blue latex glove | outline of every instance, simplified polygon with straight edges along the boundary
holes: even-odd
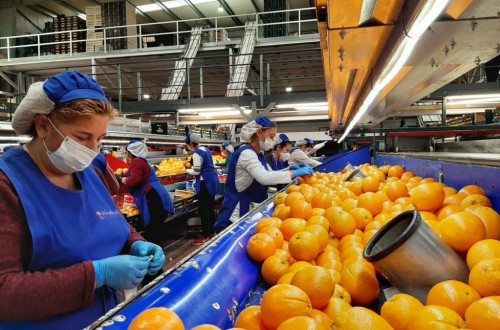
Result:
[[[320,161],[322,161],[327,157],[325,155],[321,155],[320,157]]]
[[[308,165],[306,166],[304,166],[292,171],[295,177],[301,177],[307,175],[313,175],[314,173],[313,169]]]
[[[301,164],[297,164],[290,166],[290,170],[297,170],[297,169],[309,166],[310,165],[308,165],[304,163],[299,163]]]
[[[142,257],[147,256],[147,257],[151,256],[153,257],[149,263],[148,272],[149,275],[155,275],[158,271],[162,270],[163,265],[165,261],[165,255],[163,249],[159,246],[153,243],[141,241],[136,241],[132,246],[131,250],[131,254],[137,256]]]
[[[106,285],[115,289],[130,289],[135,287],[142,281],[148,270],[149,262],[149,257],[139,257],[127,255],[118,255],[120,256],[111,257],[93,262],[96,279],[96,287],[100,287]]]

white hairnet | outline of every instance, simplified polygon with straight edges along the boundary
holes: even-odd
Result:
[[[299,139],[301,140],[297,140],[295,144],[295,147],[299,147],[307,144],[307,142],[303,139]]]
[[[137,142],[133,142],[127,145],[126,150],[130,152],[133,155],[140,158],[146,158],[147,154],[147,146],[143,143],[139,141],[135,141]]]
[[[262,126],[258,124],[255,120],[252,121],[244,125],[241,129],[241,140],[244,142],[250,142],[251,138]]]
[[[229,151],[230,153],[234,153],[234,147],[232,145],[229,145],[225,146],[225,149]]]
[[[192,143],[199,144],[201,139],[199,134],[195,133],[190,133],[189,136],[189,142]]]
[[[49,99],[43,88],[43,82],[35,82],[30,86],[26,95],[17,108],[12,121],[12,126],[16,133],[21,135],[29,133],[30,130],[33,125],[33,119],[36,114],[49,114],[54,108],[54,102]]]

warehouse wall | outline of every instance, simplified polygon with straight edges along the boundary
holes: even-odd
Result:
[[[42,15],[26,7],[20,7],[16,10],[18,10],[28,18],[34,24],[32,24],[16,11],[15,13],[17,17],[16,22],[16,31],[15,35],[38,34],[43,30],[44,23],[53,20],[45,15]],[[38,30],[34,25],[38,26]]]

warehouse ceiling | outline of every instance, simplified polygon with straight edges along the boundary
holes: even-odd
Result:
[[[415,102],[422,99],[465,74],[481,64],[488,62],[500,53],[500,0],[455,0],[449,1],[443,12],[418,41],[413,52],[401,68],[384,88],[379,91],[374,101],[364,104],[384,70],[390,67],[399,47],[413,22],[429,0],[350,0],[347,5],[345,0],[316,0],[316,6],[318,13],[327,92],[330,108],[330,115],[333,128],[340,128],[350,123],[363,106],[367,108],[366,114],[360,117],[359,124],[376,124],[391,116],[397,115]]]

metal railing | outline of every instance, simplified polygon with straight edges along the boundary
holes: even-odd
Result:
[[[250,21],[257,21],[256,36],[257,43],[279,39],[286,40],[299,40],[318,36],[318,30],[314,7],[239,15],[235,15],[174,21],[170,21],[89,29],[71,30],[56,32],[4,37],[0,38],[0,58],[0,62],[29,56],[39,58],[46,55],[53,55],[51,48],[67,49],[63,55],[70,56],[83,53],[82,49],[86,42],[100,43],[104,44],[102,50],[85,53],[89,55],[102,55],[116,50],[110,48],[112,40],[127,39],[132,41],[135,37],[138,42],[128,43],[128,46],[136,44],[138,46],[126,50],[143,51],[147,49],[167,46],[174,49],[184,47],[184,42],[191,33],[190,29],[184,29],[180,27],[202,25],[203,31],[209,34],[213,30],[214,39],[204,40],[203,45],[207,47],[218,46],[239,40],[244,35],[245,25],[237,26],[228,26],[227,21],[237,19],[243,22]],[[93,38],[75,39],[74,35],[81,36],[85,32],[103,32],[103,38]],[[111,36],[118,28],[126,32],[127,28],[135,28],[136,34],[131,35]],[[152,47],[148,45],[147,39],[153,37],[161,42]],[[150,33],[146,32],[150,27],[161,28],[167,32]],[[228,33],[229,40],[222,40],[217,32],[224,30]],[[284,14],[285,21],[273,21],[272,15]],[[266,32],[273,30],[273,26],[278,32],[276,36]],[[206,25],[209,20],[213,27]],[[25,44],[26,40],[30,40],[31,44]],[[166,44],[161,43],[166,40]]]

